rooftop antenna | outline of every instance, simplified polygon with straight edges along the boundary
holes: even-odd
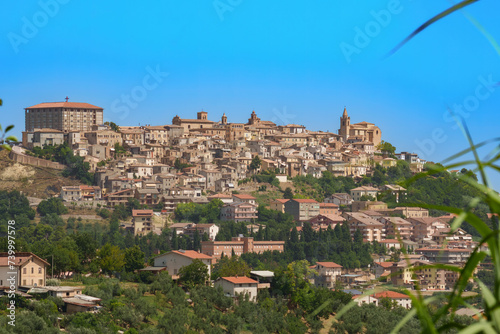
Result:
[[[69,99],[69,98],[67,95],[65,99],[66,101],[67,103]]]

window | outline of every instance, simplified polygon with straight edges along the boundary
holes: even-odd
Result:
[[[31,270],[31,274],[34,274],[34,268],[32,266]]]
[[[23,268],[23,274],[26,274],[27,273],[27,269],[25,268]]]

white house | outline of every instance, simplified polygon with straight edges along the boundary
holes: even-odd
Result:
[[[398,305],[407,309],[409,309],[412,307],[412,303],[411,298],[407,295],[400,293],[392,291],[385,291],[377,293],[376,293],[372,295],[373,297],[378,299],[380,302],[380,299],[384,298],[388,298],[392,300],[397,302]]]
[[[256,301],[257,294],[258,288],[258,281],[252,279],[247,277],[221,277],[215,281],[215,287],[220,286],[223,290],[225,295],[227,295],[231,297],[235,297],[240,294],[248,294],[250,301]]]
[[[380,300],[384,298],[388,298],[397,303],[398,305],[407,309],[410,309],[412,306],[411,298],[407,295],[392,291],[385,291],[377,293],[370,295],[364,295],[354,296],[353,298],[358,304],[360,306],[363,304],[374,304],[378,306],[380,305]]]
[[[360,200],[363,195],[370,196],[376,198],[379,192],[379,189],[373,187],[367,186],[362,186],[353,189],[349,192],[354,201],[360,201]]]

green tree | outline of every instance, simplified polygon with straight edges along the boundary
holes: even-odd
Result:
[[[255,171],[259,169],[261,166],[262,161],[258,155],[255,155],[252,160],[249,166],[249,170],[251,171]]]
[[[138,269],[140,269],[144,268],[145,258],[145,253],[140,249],[141,248],[137,245],[134,246],[126,249],[125,252],[125,270],[128,272],[132,272]]]
[[[179,238],[175,229],[172,229],[171,242],[171,248],[174,250],[178,250],[179,248]]]
[[[174,163],[174,168],[180,171],[185,168],[190,167],[192,167],[192,165],[186,163],[182,163],[179,158],[176,158],[175,162]]]
[[[293,199],[293,192],[291,188],[289,187],[287,187],[284,192],[284,196],[283,194],[284,199]]]
[[[115,143],[114,148],[114,154],[115,158],[121,157],[127,153],[127,150],[122,146],[118,143]]]
[[[188,287],[191,288],[198,285],[204,285],[209,278],[208,273],[208,266],[199,259],[194,259],[191,264],[183,267],[179,271],[179,282]]]
[[[246,262],[242,258],[238,256],[234,256],[230,257],[224,256],[214,265],[212,275],[212,279],[214,280],[220,277],[240,276],[244,277],[250,275],[250,268]]]
[[[60,226],[64,226],[65,224],[64,220],[59,216],[55,213],[49,213],[41,218],[40,223],[43,224],[49,225],[55,227]]]
[[[67,249],[61,245],[54,248],[53,252],[54,258],[54,271],[57,273],[62,273],[70,271],[78,271],[78,269],[80,262],[78,255],[76,251],[72,249]]]
[[[10,125],[6,127],[5,131],[4,132],[0,124],[0,134],[1,132],[0,141],[0,147],[4,149],[10,151],[11,149],[11,145],[10,147],[9,143],[14,143],[18,141],[16,137],[14,136],[9,136],[5,138],[5,135],[14,128],[14,125]],[[1,98],[0,101],[0,106],[2,106],[3,102]]]
[[[377,199],[373,197],[374,196],[368,195],[363,195],[360,197],[360,201],[374,201]]]
[[[96,256],[96,250],[98,246],[95,240],[91,236],[87,231],[82,233],[78,233],[72,234],[72,238],[74,239],[79,257],[82,262],[82,264],[86,263],[90,263]]]
[[[125,263],[125,253],[117,246],[113,246],[109,243],[106,243],[97,253],[99,260],[99,265],[103,272],[108,273],[119,272],[124,267]]]
[[[394,155],[395,151],[396,151],[396,147],[395,147],[391,144],[382,140],[380,144],[377,145],[376,149],[380,151],[385,154]]]
[[[310,268],[310,263],[306,260],[300,260],[288,264],[285,270],[277,273],[275,289],[276,288],[284,294],[290,296],[290,300],[296,305],[304,301],[304,300],[310,291],[311,284],[310,286],[309,278],[317,274],[317,272]]]
[[[22,214],[26,215],[28,219],[34,219],[36,213],[35,210],[31,209],[28,199],[18,191],[14,190],[12,191],[0,190],[0,219],[16,219]]]
[[[193,249],[197,251],[201,249],[201,242],[199,233],[197,229],[196,228],[193,238]]]
[[[68,209],[65,205],[64,207],[63,201],[59,198],[51,198],[47,200],[42,200],[39,204],[37,208],[38,213],[42,216],[44,216],[51,213],[59,215],[68,213]]]
[[[116,132],[120,132],[120,129],[118,125],[113,122],[105,122],[104,125],[106,125],[110,127],[111,129],[112,130]]]

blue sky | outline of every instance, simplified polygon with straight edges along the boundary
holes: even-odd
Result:
[[[447,108],[461,109],[475,141],[497,137],[500,99],[499,72],[500,57],[487,37],[460,11],[431,26],[390,57],[384,56],[423,22],[451,5],[449,1],[390,0],[386,1],[300,1],[274,2],[258,0],[152,1],[124,1],[119,2],[60,0],[25,1],[4,3],[0,18],[0,94],[3,99],[2,124],[14,124],[18,138],[24,129],[24,108],[41,102],[62,101],[67,95],[73,102],[88,102],[104,108],[105,118],[120,125],[169,124],[175,115],[191,119],[202,109],[208,112],[210,120],[218,120],[225,111],[230,122],[245,122],[253,109],[263,119],[272,120],[279,124],[290,123],[302,124],[313,130],[337,131],[341,114],[345,105],[353,122],[370,121],[382,128],[383,138],[401,150],[419,153],[425,159],[438,162],[467,146],[464,136],[447,113]],[[500,39],[499,1],[482,0],[466,8],[466,12],[481,24],[492,37]],[[491,174],[494,187],[500,190],[500,178]]]

